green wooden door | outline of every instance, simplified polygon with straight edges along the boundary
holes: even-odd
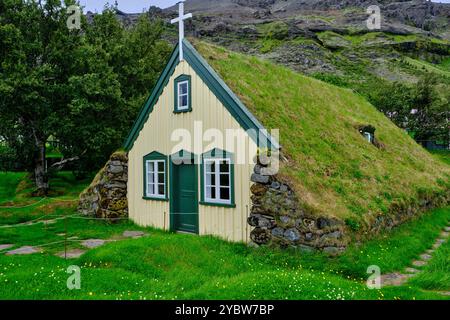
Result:
[[[171,220],[172,229],[176,231],[181,231],[194,233],[198,233],[198,207],[197,184],[197,169],[195,164],[180,164],[178,165],[172,164],[171,179],[172,184],[171,191]]]

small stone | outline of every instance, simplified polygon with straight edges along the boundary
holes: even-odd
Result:
[[[298,247],[299,250],[305,252],[311,252],[315,251],[315,248],[307,245],[302,244],[301,243]]]
[[[421,259],[427,261],[425,260],[429,260],[433,257],[431,255],[427,254],[421,254],[420,257]]]
[[[334,247],[328,246],[330,247],[325,247],[324,246],[323,251],[326,253],[330,255],[337,255],[343,251],[345,249],[343,248]]]
[[[447,232],[450,232],[450,227],[446,227],[443,229]]]
[[[41,252],[40,249],[30,246],[24,246],[17,249],[13,250],[7,252],[6,255],[25,255],[37,253]]]
[[[294,228],[290,228],[284,232],[284,238],[285,238],[290,241],[295,242],[299,240],[300,238],[300,234],[298,230]]]
[[[0,247],[0,251],[2,251],[10,248],[14,246],[13,244],[1,244]]]
[[[410,267],[409,267],[404,270],[408,273],[416,273],[420,272],[420,270]]]
[[[281,216],[280,219],[281,223],[285,224],[289,224],[287,223],[291,222],[291,218],[287,216]]]
[[[261,172],[261,166],[259,165],[255,165],[254,169],[254,173],[256,174],[260,174]]]
[[[426,265],[427,263],[427,262],[419,260],[416,260],[412,262],[412,265],[417,267],[421,267]]]
[[[60,252],[55,255],[62,258],[64,258],[73,259],[78,258],[86,252],[86,251],[79,249],[72,249],[74,250],[69,250],[66,252]]]
[[[437,242],[433,244],[432,248],[435,249],[439,248],[441,245],[441,243]]]
[[[248,247],[253,248],[259,248],[259,245],[252,241],[250,241],[247,245]]]
[[[109,172],[113,174],[117,174],[123,172],[124,170],[123,166],[110,165],[109,168]]]
[[[273,181],[270,186],[272,189],[279,189],[281,184],[279,182],[275,181]]]
[[[288,191],[288,187],[287,186],[283,184],[283,185],[280,186],[279,190],[282,192],[287,192]]]
[[[269,176],[259,175],[261,174],[255,174],[255,173],[251,175],[251,181],[256,183],[267,184],[269,181]]]
[[[384,286],[399,286],[405,283],[408,279],[409,278],[413,276],[412,274],[390,273],[392,274],[386,274],[381,276],[381,285]]]
[[[446,240],[441,238],[439,239],[438,240],[437,238],[436,243],[440,243],[441,244],[445,242]]]
[[[62,237],[63,237],[67,234],[63,233],[58,233],[57,236]]]
[[[327,239],[325,238],[336,239],[337,239],[341,237],[341,235],[342,235],[340,231],[335,231],[330,233],[324,234],[321,238]]]
[[[122,235],[125,237],[130,238],[138,238],[142,237],[147,234],[146,233],[141,231],[124,231]]]
[[[276,237],[282,237],[284,233],[285,230],[284,229],[280,227],[275,227],[277,228],[272,229],[272,235]]]
[[[441,235],[441,237],[446,238],[448,238],[449,234],[448,232],[442,232]]]
[[[98,239],[89,239],[84,241],[80,244],[88,248],[96,248],[100,246],[104,245],[105,241],[106,240]]]
[[[311,241],[313,238],[313,234],[311,233],[306,233],[305,236],[305,240],[307,241]]]

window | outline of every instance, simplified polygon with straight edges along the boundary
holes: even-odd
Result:
[[[144,157],[144,198],[146,199],[167,200],[167,157],[157,152],[154,152]]]
[[[214,151],[203,155],[202,172],[202,203],[205,204],[229,206],[234,206],[234,201],[233,178],[234,180],[232,157],[225,153],[225,156],[217,156],[218,152],[214,153]]]
[[[179,111],[188,109],[189,108],[188,101],[188,81],[178,82],[178,109]]]
[[[175,79],[175,86],[174,93],[175,99],[174,104],[175,102],[174,112],[178,113],[181,112],[186,112],[191,111],[191,77],[187,75],[181,75]]]
[[[371,133],[367,132],[363,132],[364,137],[365,137],[368,142],[372,143],[373,139],[373,137]]]

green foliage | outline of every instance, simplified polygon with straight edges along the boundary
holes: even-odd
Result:
[[[38,1],[8,0],[1,3],[4,8],[0,12],[0,137],[4,138],[9,148],[15,150],[15,155],[27,161],[25,169],[39,167],[40,174],[35,177],[45,180],[46,173],[43,164],[45,156],[45,145],[50,135],[60,143],[60,151],[65,158],[80,157],[76,165],[76,171],[89,171],[101,166],[110,153],[120,146],[140,107],[162,68],[170,50],[169,44],[161,40],[162,24],[158,21],[151,22],[145,14],[134,27],[127,28],[116,19],[115,7],[105,7],[104,12],[95,16],[92,23],[88,24],[83,16],[81,30],[69,30],[66,25],[67,13],[61,1],[53,0],[42,3]],[[76,2],[67,0],[66,6]]]

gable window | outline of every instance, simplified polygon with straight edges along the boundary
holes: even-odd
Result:
[[[188,75],[181,75],[175,79],[175,84],[174,95],[175,99],[174,104],[175,102],[174,112],[187,112],[192,110],[191,103],[191,77]]]
[[[231,154],[215,149],[214,150],[203,155],[202,168],[202,204],[213,205],[231,206],[234,207],[234,166]]]
[[[144,157],[144,199],[167,200],[168,199],[167,194],[167,157],[157,152],[152,152]]]

